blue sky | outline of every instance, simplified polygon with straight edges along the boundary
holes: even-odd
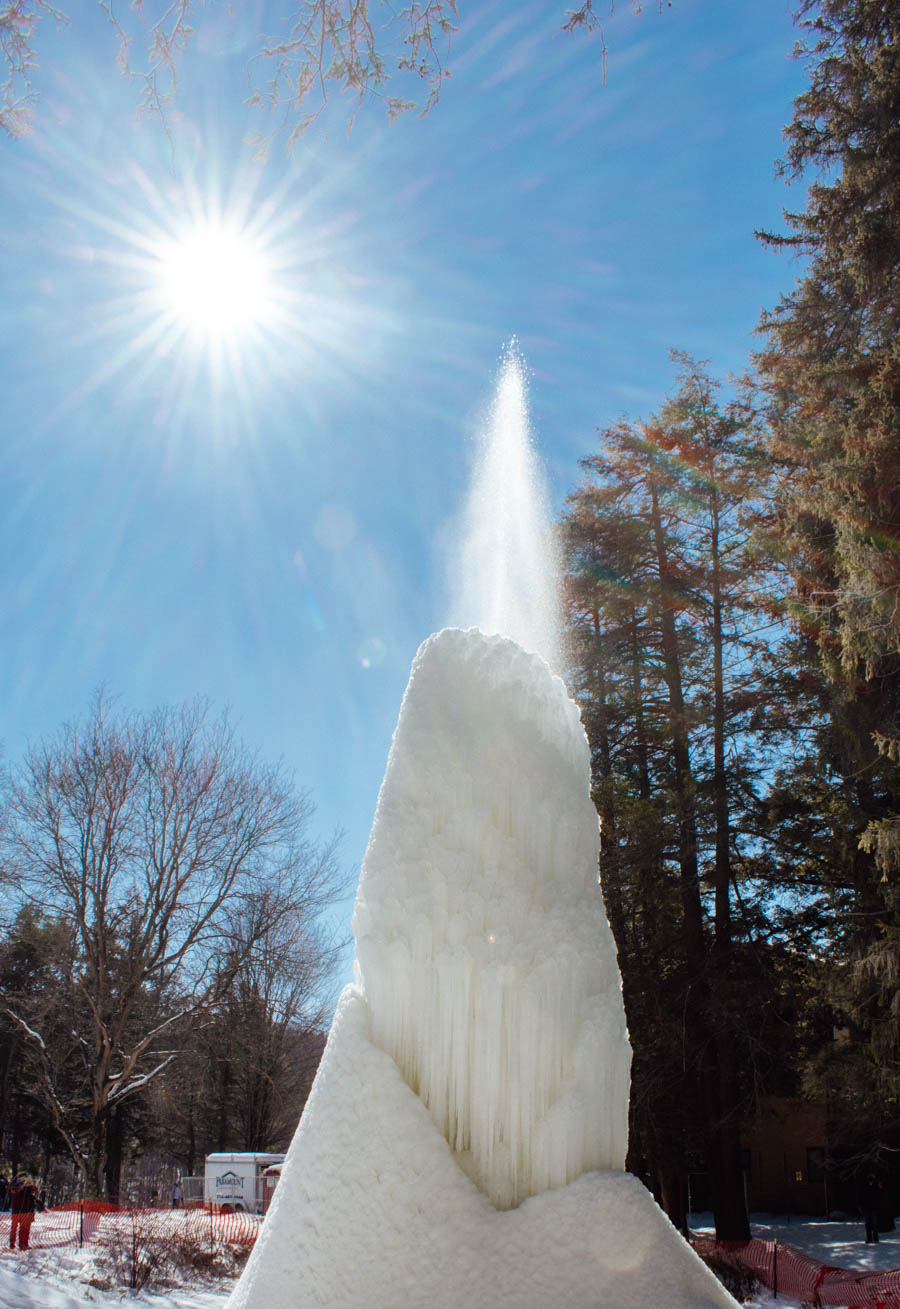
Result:
[[[344,862],[360,864],[409,664],[420,641],[446,621],[446,562],[483,414],[505,344],[514,333],[531,373],[532,420],[559,507],[603,423],[655,410],[673,381],[668,348],[690,350],[720,375],[744,369],[760,312],[790,287],[798,266],[754,242],[753,228],[778,225],[782,207],[803,204],[772,172],[803,70],[789,58],[795,34],[785,0],[684,0],[634,16],[622,2],[604,27],[610,57],[604,86],[598,38],[560,32],[565,5],[498,0],[463,4],[441,103],[430,115],[387,125],[377,108],[361,111],[348,137],[345,106],[335,102],[288,157],[277,140],[262,163],[244,141],[266,121],[241,103],[255,32],[267,24],[261,2],[200,11],[170,145],[156,120],[135,122],[136,87],[115,73],[115,42],[95,4],[76,2],[69,31],[42,33],[39,103],[31,136],[0,143],[0,559],[0,734],[7,759],[83,710],[101,682],[136,709],[202,695],[231,710],[246,741],[270,759],[281,756],[318,803],[317,832],[345,829]],[[223,354],[160,323],[156,247],[161,237],[210,212],[225,212],[250,229],[271,258],[280,312]]]

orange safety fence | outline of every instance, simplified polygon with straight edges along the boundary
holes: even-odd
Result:
[[[193,1238],[249,1246],[255,1242],[262,1219],[244,1212],[226,1212],[213,1205],[182,1209],[140,1208],[112,1205],[102,1202],[86,1201],[63,1205],[35,1214],[29,1236],[29,1248],[40,1249],[86,1244],[131,1224],[139,1224],[142,1234],[163,1240],[189,1236]],[[0,1253],[8,1251],[12,1216],[8,1211],[0,1214]]]
[[[747,1242],[718,1241],[710,1238],[692,1238],[691,1244],[701,1257],[725,1256],[744,1267],[775,1293],[800,1299],[810,1305],[846,1309],[900,1309],[900,1269],[875,1272],[854,1271],[823,1264],[808,1255],[775,1241],[751,1240]]]

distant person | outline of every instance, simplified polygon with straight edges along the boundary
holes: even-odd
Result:
[[[4,1173],[0,1175],[0,1212],[6,1211],[8,1205],[8,1199],[9,1183]]]
[[[153,1189],[151,1193],[150,1200],[150,1204],[151,1208],[157,1208],[159,1204],[159,1194],[157,1189]]]
[[[879,1223],[879,1211],[882,1193],[882,1184],[877,1179],[874,1173],[869,1173],[860,1191],[860,1200],[865,1222],[865,1243],[879,1243],[878,1227]]]
[[[171,1191],[171,1201],[173,1209],[181,1207],[183,1197],[183,1193],[180,1181],[176,1179]]]
[[[43,1213],[47,1206],[47,1191],[45,1186],[41,1186],[36,1201],[36,1212]]]
[[[9,1249],[15,1249],[17,1238],[19,1249],[24,1251],[29,1248],[30,1233],[35,1214],[35,1187],[31,1178],[26,1174],[20,1174],[11,1185],[9,1191],[10,1206],[12,1215],[9,1240]]]

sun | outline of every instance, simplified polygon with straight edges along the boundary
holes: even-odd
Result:
[[[163,312],[193,335],[210,340],[229,340],[266,325],[274,316],[275,303],[271,269],[263,251],[250,235],[236,227],[213,222],[196,224],[159,248],[159,292]]]
[[[361,325],[370,321],[359,289],[370,281],[355,246],[355,223],[336,221],[329,192],[311,194],[290,171],[271,188],[257,163],[220,177],[212,164],[203,184],[186,168],[185,175],[158,178],[135,163],[98,181],[89,171],[87,198],[63,202],[70,229],[85,232],[77,247],[87,340],[96,344],[95,361],[59,411],[65,414],[105,386],[114,388],[117,406],[137,398],[151,408],[154,426],[174,442],[200,417],[205,430],[224,452],[240,440],[257,437],[274,398],[296,393],[297,378],[309,370],[345,381]]]

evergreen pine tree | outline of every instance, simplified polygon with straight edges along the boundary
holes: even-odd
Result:
[[[748,1237],[739,1146],[742,1088],[740,1048],[747,1008],[739,946],[748,933],[733,921],[733,890],[742,861],[733,814],[751,777],[746,764],[747,715],[753,704],[745,686],[751,565],[741,510],[755,486],[757,454],[740,407],[722,404],[703,366],[681,355],[678,393],[658,417],[647,424],[621,423],[601,433],[600,452],[582,461],[586,476],[565,517],[577,683],[595,756],[595,794],[603,822],[602,877],[622,961],[626,1001],[635,1047],[632,1167],[645,1156],[670,1216],[679,1221],[683,1199],[675,1180],[685,1174],[687,1150],[701,1148],[707,1159],[718,1234],[731,1240]]]
[[[900,29],[899,0],[804,0],[798,16],[804,38],[798,52],[809,64],[809,88],[796,101],[782,170],[795,178],[813,175],[804,211],[787,213],[788,235],[761,234],[770,243],[795,247],[809,257],[805,274],[762,324],[766,342],[758,361],[770,422],[769,450],[781,480],[772,505],[772,525],[791,584],[787,604],[795,622],[794,662],[816,702],[810,753],[782,773],[771,803],[784,840],[792,830],[805,846],[804,863],[820,848],[815,874],[835,913],[820,941],[843,966],[832,999],[861,1041],[853,1061],[824,1058],[819,1065],[866,1067],[870,1096],[884,1096],[884,1074],[897,1066],[900,958],[900,567]],[[841,1075],[844,1089],[859,1078]]]

